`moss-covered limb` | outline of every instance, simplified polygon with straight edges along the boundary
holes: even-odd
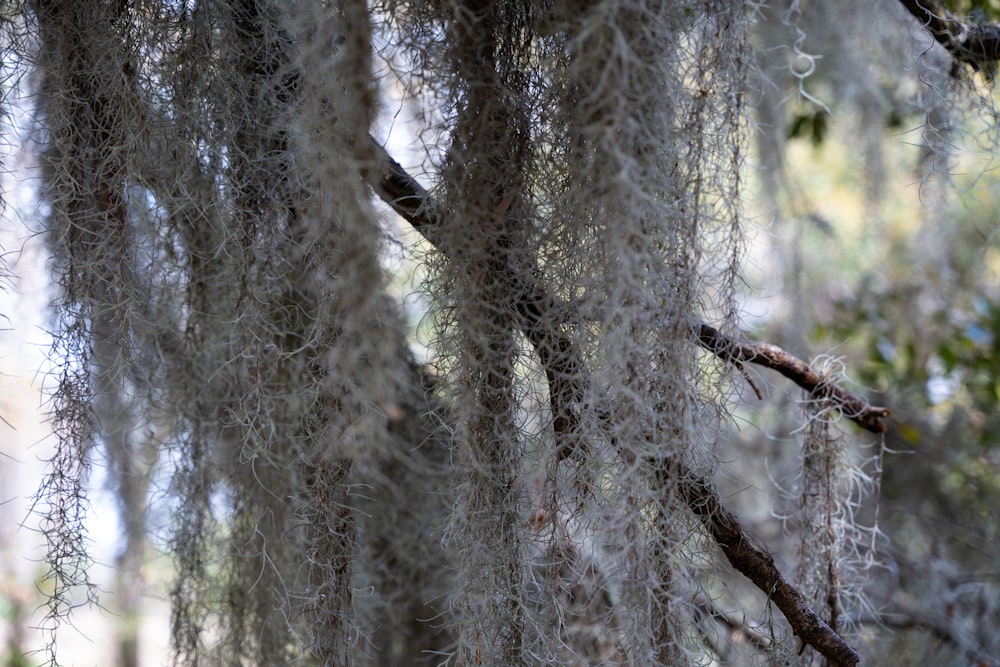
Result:
[[[568,336],[561,329],[565,308],[536,282],[526,276],[507,267],[504,278],[512,293],[520,328],[538,355],[548,383],[550,407],[553,414],[555,432],[560,441],[560,458],[581,456],[579,439],[571,437],[576,430],[572,407],[583,400],[582,388],[572,380],[583,367],[583,362]],[[435,199],[372,137],[377,166],[366,174],[366,178],[379,196],[429,242],[446,256],[452,253],[441,228],[442,214]]]
[[[837,665],[858,665],[858,653],[813,611],[801,593],[783,577],[769,554],[753,545],[734,515],[724,508],[717,492],[710,482],[696,475],[683,463],[675,459],[661,472],[663,486],[677,489],[691,511],[697,516],[736,570],[748,577],[785,615],[795,634]],[[572,343],[559,329],[561,322],[554,299],[539,285],[521,276],[511,283],[516,295],[524,333],[535,348],[550,380],[551,400],[560,402],[553,411],[569,420],[568,429],[579,419],[571,403],[560,404],[569,397],[585,395],[586,367]],[[376,142],[378,167],[367,175],[372,186],[383,200],[433,244],[441,221],[441,214],[433,198]],[[823,378],[805,364],[785,352],[787,369],[782,364],[782,355],[768,354],[781,348],[759,344],[739,346],[706,324],[697,341],[725,360],[763,364],[780,371],[784,368],[787,377],[798,383],[806,382],[810,391],[820,390]],[[555,360],[572,365],[564,369],[555,369],[550,366]],[[607,423],[612,417],[600,409],[598,417]],[[566,386],[552,386],[553,375]],[[550,358],[554,348],[559,355]],[[884,418],[889,411],[881,409]],[[446,255],[447,248],[438,247]],[[852,396],[842,389],[843,396]]]
[[[952,56],[956,61],[967,64],[978,70],[992,71],[995,67],[995,62],[1000,59],[1000,24],[976,24],[965,21],[951,15],[939,0],[899,0],[902,4]]]
[[[886,432],[889,409],[873,405],[838,385],[829,383],[828,378],[778,346],[768,343],[735,340],[707,324],[701,323],[692,331],[695,342],[725,361],[740,364],[750,363],[775,370],[811,394],[831,399],[844,415],[865,429],[877,433]],[[522,321],[522,330],[538,353],[549,377],[551,395],[565,397],[562,407],[566,408],[581,395],[572,387],[563,385],[563,378],[575,376],[583,362],[573,350],[571,341],[560,330],[564,308],[536,282],[528,280],[524,275],[509,275],[509,283],[517,294],[516,306]],[[434,246],[446,255],[450,252],[440,233],[441,213],[432,196],[372,138],[377,157],[377,168],[367,174],[367,178],[380,197]],[[553,403],[557,433],[566,431],[569,424],[562,422],[569,414]]]

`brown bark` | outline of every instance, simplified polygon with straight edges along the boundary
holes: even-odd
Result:
[[[829,378],[812,368],[805,362],[777,346],[769,343],[733,340],[712,327],[702,323],[696,330],[697,341],[700,345],[722,359],[738,364],[750,363],[774,370],[791,380],[815,398],[829,399],[836,405],[843,415],[867,430],[877,433],[883,433],[888,429],[885,421],[890,413],[888,408],[873,406],[839,386],[830,382]]]

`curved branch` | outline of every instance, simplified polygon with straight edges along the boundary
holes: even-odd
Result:
[[[676,488],[689,508],[705,526],[734,568],[752,581],[784,614],[796,635],[838,666],[852,667],[860,662],[857,652],[810,608],[806,598],[783,577],[770,555],[753,545],[734,515],[723,507],[718,493],[711,482],[696,475],[682,461],[674,459],[661,470],[663,486]],[[584,396],[587,379],[586,367],[571,339],[561,331],[564,310],[556,299],[529,277],[511,270],[510,280],[522,331],[534,348],[546,372],[557,437],[576,430],[578,419],[574,404]],[[430,242],[447,255],[448,251],[439,232],[442,214],[430,194],[390,156],[379,143],[372,139],[378,164],[364,175],[371,186],[381,198]],[[759,363],[771,357],[758,353],[739,356],[740,346],[724,339],[716,330],[714,352],[727,361]],[[599,418],[606,423],[610,423],[611,415],[599,410]],[[801,372],[791,379],[809,380],[809,374]],[[582,455],[578,448],[563,454]],[[699,334],[697,342],[706,345]]]
[[[695,333],[699,344],[720,358],[736,364],[750,363],[774,370],[792,381],[815,397],[829,399],[835,404],[842,414],[867,430],[877,433],[883,433],[888,429],[885,420],[890,416],[890,409],[883,407],[873,406],[863,399],[849,392],[839,385],[831,384],[825,376],[811,367],[805,362],[777,346],[769,343],[737,341],[728,337],[709,325],[701,323]]]

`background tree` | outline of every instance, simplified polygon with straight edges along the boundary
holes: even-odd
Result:
[[[706,662],[850,665],[927,652],[929,642],[945,643],[940,658],[989,664],[997,651],[988,555],[961,550],[899,513],[930,487],[923,510],[968,512],[987,546],[997,526],[981,520],[999,486],[992,452],[997,324],[991,289],[968,268],[976,243],[929,212],[912,239],[900,238],[890,209],[903,159],[925,179],[922,194],[947,211],[962,130],[996,145],[988,84],[998,55],[988,3],[950,9],[977,15],[961,22],[935,1],[802,8],[796,1],[762,8],[728,0],[667,3],[455,0],[375,3],[82,1],[12,3],[5,9],[5,62],[23,80],[9,86],[8,109],[31,109],[40,159],[45,232],[55,284],[51,415],[58,444],[35,504],[49,548],[48,663],[57,663],[57,631],[81,595],[96,601],[85,529],[92,471],[105,467],[126,527],[118,592],[125,621],[138,612],[138,569],[157,507],[170,509],[172,648],[180,664],[694,664]],[[871,229],[838,228],[790,165],[808,137],[814,157],[845,135],[859,148],[858,209]],[[755,215],[773,217],[772,244],[755,244],[751,256],[772,267],[778,313],[751,322],[741,263]],[[423,263],[432,334],[420,341],[387,274],[398,245],[407,264]],[[411,116],[418,142],[412,175],[385,148],[392,105]],[[866,386],[891,403],[898,418],[845,383],[836,360],[803,362],[818,340],[841,347]],[[927,282],[887,265],[850,270],[867,245],[928,260]],[[760,367],[778,372],[805,395],[762,402]],[[886,140],[885,128],[923,128],[910,156]],[[933,334],[896,335],[898,321],[946,320]],[[776,489],[750,492],[765,461],[777,463]],[[934,469],[940,438],[960,435],[953,460]],[[137,664],[136,632],[125,624],[121,664]],[[904,467],[885,454],[906,447],[922,453],[920,466]],[[741,331],[750,322],[784,345],[747,341]],[[892,625],[922,632],[897,648],[886,638]],[[912,584],[921,559],[936,573],[921,591]],[[759,173],[763,196],[755,198],[744,182]],[[420,237],[408,243],[399,218]]]

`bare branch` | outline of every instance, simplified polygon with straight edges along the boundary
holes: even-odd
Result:
[[[770,555],[754,546],[732,513],[723,507],[718,493],[710,482],[696,475],[681,460],[673,459],[660,472],[663,486],[677,488],[689,508],[699,519],[718,544],[733,567],[751,580],[784,614],[796,635],[836,665],[848,667],[858,664],[859,657],[855,650],[810,608],[804,596],[782,576]],[[557,300],[529,278],[513,272],[510,279],[522,330],[535,349],[547,375],[557,436],[576,430],[577,418],[572,404],[585,395],[586,367],[570,338],[559,330],[563,320]],[[378,195],[429,241],[447,255],[448,249],[438,244],[441,213],[433,198],[373,138],[378,164],[365,176]],[[772,368],[780,368],[779,355],[760,353],[739,355],[745,349],[715,333],[715,347],[707,347],[726,361],[760,363],[766,359]],[[813,380],[807,365],[804,369],[792,364],[791,379],[807,382]],[[598,410],[600,419],[607,424],[612,419],[606,410]],[[810,391],[818,391],[823,383],[818,378],[811,386]],[[699,332],[698,342],[706,346]]]
[[[411,226],[433,245],[447,254],[447,249],[442,246],[443,240],[439,231],[441,216],[437,204],[425,188],[396,161],[374,137],[370,138],[376,161],[373,169],[363,175],[375,191],[396,213],[409,222]]]
[[[753,545],[734,515],[723,507],[717,492],[711,483],[696,476],[680,462],[674,462],[673,467],[674,481],[688,506],[700,519],[735,569],[751,580],[785,616],[797,636],[806,644],[810,645],[836,665],[845,667],[857,665],[860,659],[856,651],[811,608],[803,595],[783,577],[770,555]]]
[[[968,64],[977,70],[992,71],[995,61],[1000,60],[1000,25],[996,24],[979,25],[966,22],[951,15],[939,0],[900,0],[903,5],[951,55],[956,61]]]
[[[778,372],[814,396],[831,400],[845,416],[867,430],[877,433],[884,433],[887,429],[885,421],[890,415],[889,408],[873,406],[838,385],[830,383],[827,377],[793,355],[773,344],[747,341],[737,341],[728,337],[709,325],[703,323],[698,326],[696,334],[698,343],[718,357],[736,364],[752,363]]]

